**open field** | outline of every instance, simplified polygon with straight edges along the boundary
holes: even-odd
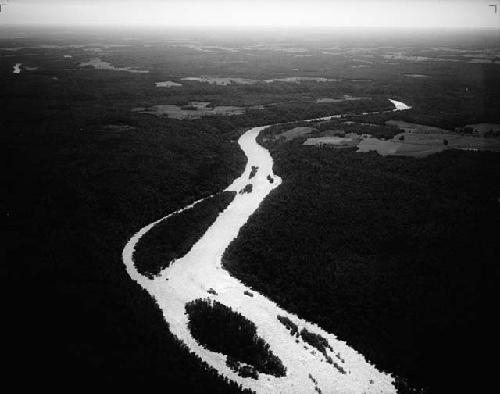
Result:
[[[328,131],[314,134],[322,136],[311,136],[311,129],[301,134],[310,136],[302,144],[321,147],[330,146],[337,148],[358,147],[357,152],[364,153],[374,151],[384,156],[389,155],[423,157],[450,149],[500,152],[500,137],[485,137],[486,133],[492,133],[499,126],[494,124],[484,124],[478,128],[482,129],[482,135],[478,132],[474,135],[468,135],[456,131],[446,130],[435,127],[399,121],[388,120],[386,124],[392,126],[396,126],[399,130],[404,132],[396,134],[392,139],[376,138],[370,134],[344,133],[339,136],[330,136]],[[277,135],[276,138],[292,133],[296,128]],[[301,136],[295,132],[294,137]],[[350,126],[357,124],[353,122]]]

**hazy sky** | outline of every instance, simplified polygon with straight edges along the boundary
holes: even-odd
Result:
[[[281,27],[286,26],[309,27],[421,27],[500,28],[500,6],[497,15],[489,4],[499,4],[500,0],[359,0],[355,1],[341,0],[143,0],[0,0],[0,4],[9,1],[0,14],[0,25],[27,24],[46,24],[132,26],[140,25],[173,27],[182,26],[199,26],[231,27],[236,26]]]

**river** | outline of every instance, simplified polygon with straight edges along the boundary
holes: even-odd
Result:
[[[217,370],[219,374],[258,393],[396,393],[393,376],[380,372],[359,353],[331,333],[326,332],[316,325],[286,311],[270,300],[246,286],[232,276],[222,267],[221,260],[223,253],[267,195],[283,181],[273,173],[273,160],[269,152],[256,142],[256,138],[265,127],[253,127],[242,135],[238,142],[248,160],[244,173],[225,190],[239,192],[249,183],[253,185],[251,193],[237,194],[233,201],[217,218],[211,226],[186,255],[170,264],[159,276],[149,280],[135,269],[133,258],[135,246],[146,232],[160,222],[197,204],[200,200],[144,227],[131,237],[123,251],[123,260],[129,275],[143,287],[157,302],[172,333],[207,364]],[[185,304],[200,298],[216,300],[244,316],[256,325],[258,335],[268,343],[273,354],[279,358],[287,369],[285,378],[260,373],[258,379],[244,378],[232,371],[226,364],[226,355],[208,350],[195,341],[188,327],[188,318],[185,312]],[[326,339],[331,348],[326,350],[330,358],[347,372],[342,372],[332,364],[324,361],[326,357],[300,338],[292,335],[277,318],[278,315],[287,317],[299,326],[299,331],[303,328]],[[259,169],[253,178],[249,178],[253,165]],[[245,292],[253,292],[253,297],[246,296]],[[217,294],[207,293],[212,288]]]

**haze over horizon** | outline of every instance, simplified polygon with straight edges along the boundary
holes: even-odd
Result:
[[[269,27],[326,28],[346,27],[411,28],[500,28],[500,16],[490,4],[498,4],[497,0],[407,0],[403,1],[391,0],[362,0],[358,1],[336,0],[311,0],[307,1],[293,0],[205,0],[148,0],[144,1],[90,0],[48,0],[44,1],[24,0],[11,0],[2,9],[0,16],[0,26],[33,25],[49,26],[54,25],[128,27],[210,27],[219,28],[242,27],[254,27],[265,28]]]

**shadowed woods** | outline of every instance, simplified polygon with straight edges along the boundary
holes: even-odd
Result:
[[[492,338],[487,321],[494,299],[494,280],[498,272],[495,262],[499,252],[495,228],[500,219],[498,175],[500,171],[498,153],[449,150],[421,159],[406,157],[382,157],[375,153],[356,153],[354,149],[316,148],[302,145],[305,137],[286,142],[272,137],[279,128],[269,128],[262,133],[260,141],[269,148],[274,159],[276,173],[283,178],[283,184],[261,204],[258,215],[254,215],[241,230],[240,235],[224,253],[224,266],[238,279],[302,317],[313,320],[360,351],[379,367],[409,379],[411,386],[427,388],[429,392],[444,392],[459,385],[475,385],[474,374],[479,372],[479,366],[461,361],[465,357],[476,359]],[[467,337],[477,341],[477,345],[460,346]],[[460,383],[453,379],[460,370],[463,376]],[[284,320],[291,331],[296,331],[292,324]]]

